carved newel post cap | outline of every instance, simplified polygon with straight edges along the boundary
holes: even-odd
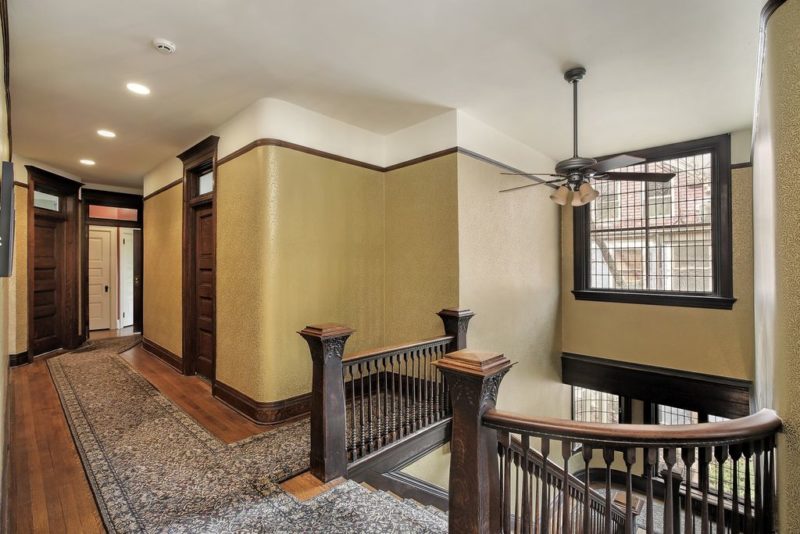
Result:
[[[444,308],[436,314],[442,317],[446,316],[449,317],[471,317],[475,315],[469,308],[463,308],[454,307],[450,308]]]
[[[433,363],[441,370],[484,377],[496,374],[509,368],[514,364],[501,353],[477,351],[466,349],[461,350],[449,353],[443,358]]]
[[[353,335],[352,334],[356,331],[344,325],[333,323],[322,323],[324,324],[310,325],[306,326],[304,329],[298,332],[301,336],[315,338],[323,339]]]

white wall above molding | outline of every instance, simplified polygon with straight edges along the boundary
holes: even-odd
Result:
[[[103,184],[87,183],[83,184],[82,191],[87,189],[111,192],[130,194],[138,195],[142,195],[142,188],[136,188],[117,186]]]
[[[84,179],[74,174],[41,162],[27,158],[18,154],[14,153],[11,158],[14,168],[14,177],[15,181],[28,184],[28,174],[25,168],[26,165],[31,165],[39,168],[79,182],[83,183]]]

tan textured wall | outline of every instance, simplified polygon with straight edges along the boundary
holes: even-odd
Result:
[[[217,344],[217,379],[260,401],[273,401],[303,394],[310,390],[311,366],[307,345],[296,332],[308,324],[332,321],[349,325],[357,331],[348,343],[349,352],[383,345],[384,228],[383,183],[381,173],[284,148],[263,146],[219,167],[217,191]],[[253,272],[245,274],[242,265],[250,266]]]
[[[385,343],[389,344],[422,339],[441,335],[443,331],[441,320],[435,313],[443,308],[456,306],[458,302],[458,226],[457,155],[453,154],[385,173],[386,236],[385,280]]]
[[[144,201],[143,245],[144,249],[143,268],[144,287],[143,296],[143,336],[179,356],[182,356],[182,220],[183,186],[178,185]]]
[[[572,209],[563,209],[562,256],[563,351],[669,368],[751,380],[754,376],[753,277],[752,198],[752,170],[746,168],[732,170],[733,258],[734,296],[738,299],[732,310],[723,310],[583,301],[577,301],[572,294],[573,273]]]
[[[545,188],[532,188],[513,194],[498,194],[498,190],[519,182],[501,175],[497,167],[465,155],[458,155],[458,175],[459,305],[471,308],[476,314],[469,325],[468,344],[472,349],[502,352],[516,364],[501,384],[498,407],[523,413],[568,418],[570,414],[570,389],[560,381],[560,290],[559,209],[547,198],[549,190]],[[449,456],[447,449],[440,449],[403,470],[414,476],[443,487],[447,487]]]
[[[28,189],[20,186],[15,186],[15,237],[13,271],[12,276],[9,280],[9,303],[10,307],[9,320],[10,338],[9,349],[11,354],[18,354],[27,350],[28,332],[27,271],[27,205]]]
[[[758,146],[755,160],[757,181],[754,187],[758,212],[756,242],[758,251],[768,254],[772,251],[771,258],[759,258],[757,293],[759,297],[759,363],[769,375],[764,380],[774,386],[772,404],[784,421],[784,432],[778,442],[778,480],[779,532],[800,532],[800,509],[795,505],[800,499],[800,335],[800,241],[797,230],[800,226],[800,190],[797,186],[798,170],[800,166],[800,40],[797,35],[800,24],[800,0],[789,0],[771,16],[768,24],[765,99],[759,118],[758,130],[759,144],[767,143],[768,147]],[[762,397],[769,403],[769,394]],[[763,334],[771,339],[762,340]]]

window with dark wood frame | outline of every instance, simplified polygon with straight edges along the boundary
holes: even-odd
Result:
[[[734,303],[732,277],[730,135],[717,136],[642,150],[627,152],[646,159],[645,163],[625,169],[633,171],[675,172],[677,176],[668,183],[594,181],[593,185],[602,194],[594,203],[574,209],[574,294],[576,299],[615,302],[731,309]]]

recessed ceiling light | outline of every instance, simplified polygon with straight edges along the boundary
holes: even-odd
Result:
[[[95,165],[96,162],[94,160],[88,159],[80,159],[80,163],[87,166],[91,166]]]
[[[104,129],[99,129],[98,131],[97,129],[97,134],[103,137],[110,138],[115,138],[116,134],[112,131]]]
[[[131,82],[126,85],[128,90],[134,93],[141,95],[146,95],[150,94],[150,89],[146,86],[135,82]]]

